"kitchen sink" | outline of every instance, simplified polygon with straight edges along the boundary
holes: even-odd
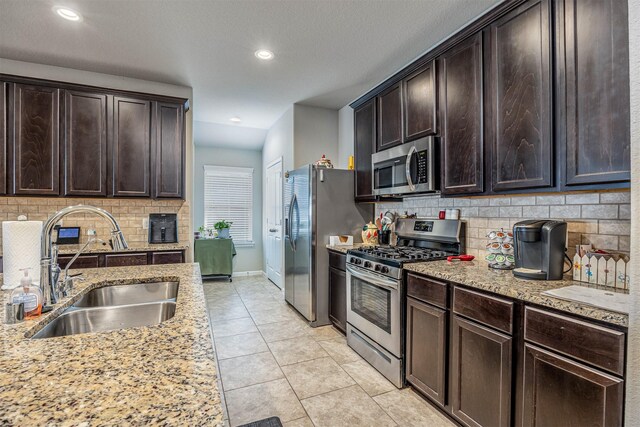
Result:
[[[144,283],[125,285],[108,286],[91,290],[75,303],[73,307],[97,307],[116,306],[145,303],[157,301],[171,300],[176,301],[178,290],[178,282],[154,282],[152,283]]]
[[[83,308],[71,307],[65,311],[33,336],[34,339],[47,338],[95,332],[102,332],[133,327],[147,326],[159,324],[175,316],[176,305],[175,301],[156,301],[158,302],[133,304],[114,306]]]

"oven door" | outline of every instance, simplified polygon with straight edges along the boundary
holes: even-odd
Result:
[[[352,325],[378,344],[398,358],[402,357],[401,346],[401,328],[400,281],[389,278],[352,265],[347,264],[347,322]]]

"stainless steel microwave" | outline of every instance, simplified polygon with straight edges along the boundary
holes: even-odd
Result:
[[[373,185],[373,194],[383,196],[410,195],[420,193],[434,192],[438,190],[436,180],[436,168],[435,137],[426,137],[376,153],[372,155]]]

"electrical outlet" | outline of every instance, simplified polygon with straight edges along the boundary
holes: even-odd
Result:
[[[142,221],[142,227],[145,231],[146,230],[149,228],[149,219],[147,218],[143,218]]]
[[[97,234],[96,230],[92,229],[87,229],[87,236],[96,236]]]

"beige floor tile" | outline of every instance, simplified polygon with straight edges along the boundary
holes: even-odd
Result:
[[[215,307],[208,306],[209,317],[212,323],[219,321],[233,319],[250,317],[248,312],[243,306],[223,307]]]
[[[279,379],[284,377],[283,373],[271,353],[266,352],[226,359],[218,361],[224,389],[226,391]]]
[[[269,350],[261,335],[257,333],[250,333],[217,338],[214,337],[218,360],[220,360],[247,355],[268,351]]]
[[[410,389],[403,390],[397,390],[377,396],[373,398],[399,425],[408,426],[453,427],[457,426],[438,411]]]
[[[297,337],[308,336],[310,327],[302,322],[292,321],[287,321],[285,322],[270,323],[258,326],[259,330],[266,342],[274,342]]]
[[[278,309],[282,304],[276,300],[272,297],[267,298],[261,298],[243,299],[243,304],[244,302],[246,308],[251,311],[252,310],[258,311],[272,309]]]
[[[370,396],[374,396],[398,389],[382,375],[364,360],[359,360],[357,361],[342,365],[342,367]]]
[[[250,310],[251,316],[256,324],[257,325],[261,325],[271,323],[290,321],[296,320],[296,315],[288,307],[280,306],[280,307],[263,310]]]
[[[273,342],[268,344],[269,348],[280,366],[288,365],[314,359],[328,356],[327,352],[315,341],[311,338],[306,336],[304,337],[299,337],[287,340]]]
[[[285,378],[260,384],[229,391],[225,393],[231,426],[236,426],[274,416],[279,417],[282,422],[292,421],[303,417],[306,415],[304,410]]]
[[[303,399],[324,393],[351,386],[355,384],[352,378],[330,357],[326,357],[281,367],[290,384],[299,399]]]
[[[305,417],[299,419],[283,423],[283,427],[314,427],[314,425],[311,420],[307,417]]]
[[[316,427],[357,427],[392,426],[396,424],[359,386],[355,385],[350,387],[312,397],[301,401],[308,415]]]
[[[323,341],[318,342],[330,356],[340,365],[356,361],[361,360],[361,357],[353,350],[347,345],[346,338],[340,337],[329,340]]]
[[[212,324],[213,334],[217,338],[254,332],[258,332],[257,328],[250,317],[243,318],[222,320]]]
[[[323,327],[309,328],[309,335],[317,341],[326,340],[336,338],[342,336],[333,326],[321,326]]]

